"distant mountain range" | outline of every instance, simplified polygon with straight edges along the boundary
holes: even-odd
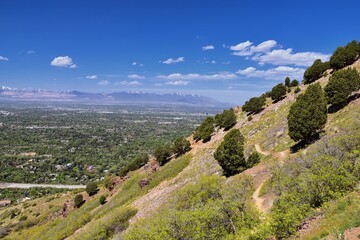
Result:
[[[177,93],[165,94],[162,95],[153,93],[147,93],[138,91],[124,92],[100,93],[91,93],[76,91],[61,91],[61,92],[38,89],[21,89],[2,86],[0,89],[0,100],[25,101],[42,101],[63,102],[70,103],[68,102],[81,103],[104,104],[162,104],[179,105],[200,106],[231,107],[233,104],[221,102],[211,98],[197,95]]]

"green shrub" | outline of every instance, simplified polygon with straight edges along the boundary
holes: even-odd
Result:
[[[354,40],[346,45],[345,47],[338,47],[333,54],[330,60],[330,64],[331,66],[334,70],[338,70],[343,68],[353,63],[358,59],[360,52],[360,43]]]
[[[242,107],[242,110],[246,112],[253,113],[258,113],[262,111],[265,104],[265,100],[266,100],[264,96],[260,96],[262,97],[255,97],[251,98],[247,101],[245,103]]]
[[[164,145],[155,149],[154,154],[154,155],[156,159],[159,163],[161,165],[163,165],[168,161],[172,154],[172,149],[170,145]]]
[[[334,73],[330,78],[328,83],[325,87],[325,91],[327,99],[328,99],[328,103],[339,106],[344,106],[346,103],[348,98],[352,92],[360,89],[360,75],[356,69],[343,69]]]
[[[197,183],[188,185],[181,189],[168,204],[161,209],[159,213],[151,217],[138,222],[133,228],[129,229],[123,237],[124,240],[135,239],[147,239],[151,240],[160,239],[192,239],[196,240],[205,239],[234,239],[236,234],[240,237],[245,237],[259,222],[259,214],[248,204],[251,198],[252,187],[252,183],[250,179],[246,177],[233,182],[225,183],[224,179],[218,176],[203,176]]]
[[[291,81],[289,77],[286,77],[284,83],[284,84],[286,87],[290,87],[290,85]]]
[[[106,197],[105,196],[101,196],[99,199],[99,203],[102,205],[106,203]]]
[[[299,84],[298,80],[294,79],[290,84],[290,87],[295,87],[299,85]]]
[[[299,87],[296,87],[294,90],[295,95],[296,94],[300,92],[301,91]]]
[[[304,94],[300,95],[296,100],[296,101],[290,108],[289,114],[287,116],[289,132],[289,136],[295,141],[303,140],[307,141],[311,140],[313,136],[322,130],[327,120],[327,102],[324,94],[320,85],[317,83],[308,87]]]
[[[315,81],[321,77],[325,70],[329,69],[330,67],[329,62],[322,62],[321,59],[318,59],[314,61],[314,62],[304,73],[304,84],[309,84]]]
[[[74,201],[74,205],[78,208],[80,208],[84,201],[83,196],[80,194],[79,194],[75,196]]]
[[[92,196],[96,194],[98,190],[98,186],[97,183],[92,181],[93,182],[89,182],[86,187],[86,191],[90,197],[91,196]]]
[[[247,168],[250,168],[254,166],[258,163],[260,162],[260,154],[259,156],[258,152],[254,152],[248,157],[247,162]]]
[[[209,141],[211,138],[211,134],[213,133],[214,129],[214,125],[215,121],[213,117],[207,117],[201,124],[201,125],[196,128],[193,134],[193,138],[197,141],[202,139],[204,143],[205,142]]]
[[[191,146],[190,142],[184,137],[180,137],[175,140],[173,144],[172,150],[175,154],[180,155],[185,153],[190,150],[190,146]]]
[[[271,92],[270,96],[271,94],[271,99],[276,102],[277,101],[281,100],[286,94],[287,90],[287,88],[281,83],[279,84],[278,84],[272,88]]]
[[[215,159],[218,161],[223,170],[223,174],[227,177],[231,176],[245,170],[247,166],[243,151],[244,149],[244,138],[238,129],[233,129],[225,135],[224,140],[216,150],[214,154]]]

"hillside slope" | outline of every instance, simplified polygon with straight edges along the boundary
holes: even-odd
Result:
[[[121,180],[114,190],[109,192],[103,188],[96,196],[88,198],[86,202],[80,209],[68,208],[66,216],[58,215],[63,203],[71,203],[75,194],[71,193],[54,196],[52,200],[44,199],[31,201],[0,211],[0,219],[3,232],[7,230],[12,231],[5,239],[50,239],[89,239],[139,239],[138,234],[145,229],[154,229],[156,224],[167,219],[173,220],[172,215],[180,217],[179,212],[172,212],[172,208],[179,207],[184,196],[193,199],[196,185],[206,189],[207,184],[217,186],[222,199],[215,197],[212,201],[216,203],[227,198],[234,199],[233,194],[239,193],[236,199],[243,199],[242,214],[247,217],[240,219],[229,219],[229,225],[232,233],[228,239],[242,239],[254,233],[264,234],[262,228],[268,225],[269,214],[273,205],[277,198],[276,189],[270,183],[276,169],[285,168],[295,160],[312,156],[319,146],[327,144],[327,140],[337,136],[344,131],[356,130],[357,122],[360,118],[360,99],[356,99],[341,110],[328,116],[328,121],[320,140],[295,153],[289,150],[295,143],[287,134],[287,116],[291,105],[298,95],[292,91],[283,99],[275,103],[271,103],[261,112],[254,115],[253,119],[249,121],[245,113],[240,110],[237,113],[237,123],[234,128],[239,129],[245,138],[245,153],[248,157],[254,150],[261,154],[261,162],[255,166],[237,175],[227,178],[221,176],[221,168],[213,155],[227,133],[218,128],[207,143],[193,141],[190,137],[192,150],[183,156],[172,160],[155,173],[143,168],[130,173],[128,179]],[[303,239],[307,233],[313,237],[318,236],[316,230],[327,218],[316,218],[310,231],[300,233]],[[208,204],[214,208],[219,207],[208,202],[202,205],[195,199],[196,205],[209,207],[204,213],[213,214]],[[327,76],[320,78],[317,82],[324,86],[331,75],[329,70]],[[107,196],[107,203],[103,205],[98,204],[100,195]],[[145,179],[149,181],[148,185],[142,188],[138,185],[139,181]],[[16,208],[19,212],[15,217],[10,218],[11,214]],[[300,85],[301,92],[305,91],[308,85]],[[351,66],[360,69],[360,61]],[[151,239],[161,239],[161,233],[158,237],[155,233]],[[205,198],[199,192],[196,198]],[[240,222],[245,227],[236,228]],[[25,214],[28,218],[20,221]],[[198,235],[195,239],[202,239]],[[358,196],[358,191],[354,194]]]

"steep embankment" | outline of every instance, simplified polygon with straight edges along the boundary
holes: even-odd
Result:
[[[115,228],[115,239],[120,239],[124,229],[127,233],[142,220],[149,221],[161,210],[166,210],[167,204],[183,189],[199,182],[202,176],[221,175],[221,168],[214,158],[213,154],[227,133],[220,129],[215,132],[209,142],[192,142],[191,146],[192,150],[180,158],[175,159],[163,166],[156,173],[150,173],[147,169],[142,168],[129,174],[129,178],[119,183],[113,191],[109,192],[102,189],[100,193],[108,197],[106,205],[99,205],[99,196],[86,198],[86,203],[79,209],[67,208],[66,217],[58,215],[64,202],[71,204],[74,194],[57,195],[55,199],[43,199],[37,207],[35,202],[29,202],[30,206],[20,205],[10,208],[8,212],[0,211],[3,216],[18,208],[20,213],[12,219],[4,218],[4,224],[17,224],[21,215],[31,216],[14,233],[9,235],[7,239],[45,239],[50,236],[54,239],[95,239],[109,237],[113,235]],[[274,169],[283,166],[289,161],[306,156],[316,144],[293,154],[289,150],[294,143],[287,134],[287,116],[291,105],[298,95],[292,91],[281,100],[275,103],[268,102],[266,108],[249,121],[245,113],[240,110],[237,111],[237,122],[234,128],[239,129],[245,138],[245,152],[247,156],[255,151],[261,154],[261,162],[255,166],[235,176],[229,178],[221,177],[225,183],[238,183],[240,178],[246,175],[251,177],[253,185],[250,196],[244,205],[255,205],[263,215],[268,214],[275,199],[275,193],[268,186],[268,182]],[[323,136],[330,137],[334,134],[352,118],[357,117],[359,113],[360,99],[357,99],[338,112],[329,115]],[[319,227],[323,225],[328,226],[332,216],[341,216],[329,212],[329,218],[317,218],[309,224],[311,230],[303,232],[301,238],[308,239],[312,236],[317,236]],[[317,80],[324,86],[327,82],[331,74],[329,70],[327,75]],[[138,184],[140,180],[148,179],[150,184],[142,188]],[[349,209],[349,216],[353,207],[349,202],[345,210]],[[305,91],[308,85],[300,85],[301,92]],[[39,221],[35,216],[39,211],[42,217]],[[360,70],[360,63],[356,62],[353,66]],[[354,197],[352,201],[357,203],[358,199]],[[34,224],[33,228],[25,224]],[[257,227],[255,222],[253,227]]]

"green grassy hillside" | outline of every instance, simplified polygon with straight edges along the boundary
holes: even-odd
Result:
[[[226,133],[223,129],[216,129],[210,141],[205,143],[192,141],[191,151],[181,157],[173,159],[154,173],[144,167],[132,172],[110,192],[101,186],[99,191],[94,197],[86,197],[86,203],[78,209],[74,208],[72,203],[76,193],[66,193],[27,202],[0,211],[1,233],[7,239],[194,239],[264,239],[273,237],[284,238],[318,239],[335,234],[349,234],[346,229],[360,227],[359,213],[360,141],[360,99],[356,99],[337,112],[328,115],[328,121],[318,140],[304,146],[297,152],[289,150],[296,144],[288,135],[287,118],[291,104],[295,102],[298,95],[306,90],[309,85],[300,85],[301,93],[294,94],[294,88],[281,100],[275,103],[268,99],[266,108],[249,119],[241,110],[237,111],[237,122],[234,128],[239,129],[245,138],[245,156],[255,151],[260,152],[260,163],[241,173],[228,178],[222,177],[222,170],[213,155],[216,149],[221,143]],[[69,205],[66,216],[58,215],[65,202]],[[331,74],[320,78],[318,82],[325,86]],[[99,202],[100,196],[106,196],[107,201],[103,206]],[[142,188],[138,185],[141,180],[147,180],[146,186]],[[360,71],[360,63],[356,62],[353,66]]]

